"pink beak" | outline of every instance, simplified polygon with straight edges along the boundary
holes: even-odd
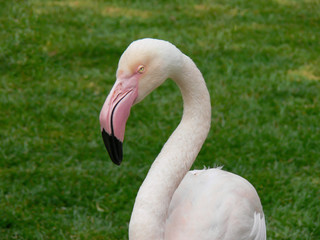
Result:
[[[122,161],[123,156],[122,145],[124,138],[125,128],[127,120],[130,114],[130,110],[136,99],[138,95],[138,82],[137,78],[133,77],[126,79],[118,79],[111,90],[101,110],[100,115],[100,122],[103,140],[107,150],[111,159],[115,164],[120,165]]]

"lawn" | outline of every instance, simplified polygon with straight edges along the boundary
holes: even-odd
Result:
[[[229,0],[203,1],[164,1],[32,0],[0,0],[0,233],[0,239],[127,239],[128,225],[136,193],[150,166],[168,137],[178,124],[182,113],[182,100],[177,87],[172,81],[168,81],[132,110],[126,129],[123,164],[119,167],[110,161],[101,138],[99,122],[99,112],[114,81],[118,60],[129,43],[136,39],[147,37],[164,39],[173,43],[194,60],[206,79],[212,101],[212,128],[193,168],[220,166],[249,180],[256,188],[261,199],[266,217],[268,239],[320,240],[320,0],[284,0],[262,1]]]

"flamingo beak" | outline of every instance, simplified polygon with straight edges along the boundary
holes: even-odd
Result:
[[[123,144],[125,130],[125,126],[128,118],[130,114],[130,110],[136,99],[138,94],[137,87],[137,79],[133,78],[129,79],[118,79],[113,87],[110,92],[101,110],[99,120],[100,118],[100,123],[103,141],[111,159],[115,164],[120,165],[122,161],[123,156],[123,152],[122,148]]]

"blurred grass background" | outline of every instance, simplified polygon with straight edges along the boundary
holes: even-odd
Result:
[[[100,109],[114,81],[118,59],[131,41],[145,37],[165,39],[173,43],[195,61],[205,77],[212,98],[212,129],[193,168],[222,165],[227,170],[243,176],[255,186],[260,196],[266,216],[268,239],[320,239],[320,17],[320,2],[316,0],[288,0],[254,1],[237,0],[193,1],[189,0],[173,1],[25,0],[0,1],[0,211],[0,239],[127,239],[128,224],[136,193],[150,166],[165,141],[180,121],[182,110],[182,102],[178,89],[172,81],[168,81],[140,104],[133,108],[128,122],[124,147],[124,163],[119,167],[113,165],[108,157],[101,138],[98,118]]]

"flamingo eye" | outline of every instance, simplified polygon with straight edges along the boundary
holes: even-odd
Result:
[[[145,69],[146,68],[142,65],[138,67],[138,71],[136,72],[140,73],[143,73]]]

